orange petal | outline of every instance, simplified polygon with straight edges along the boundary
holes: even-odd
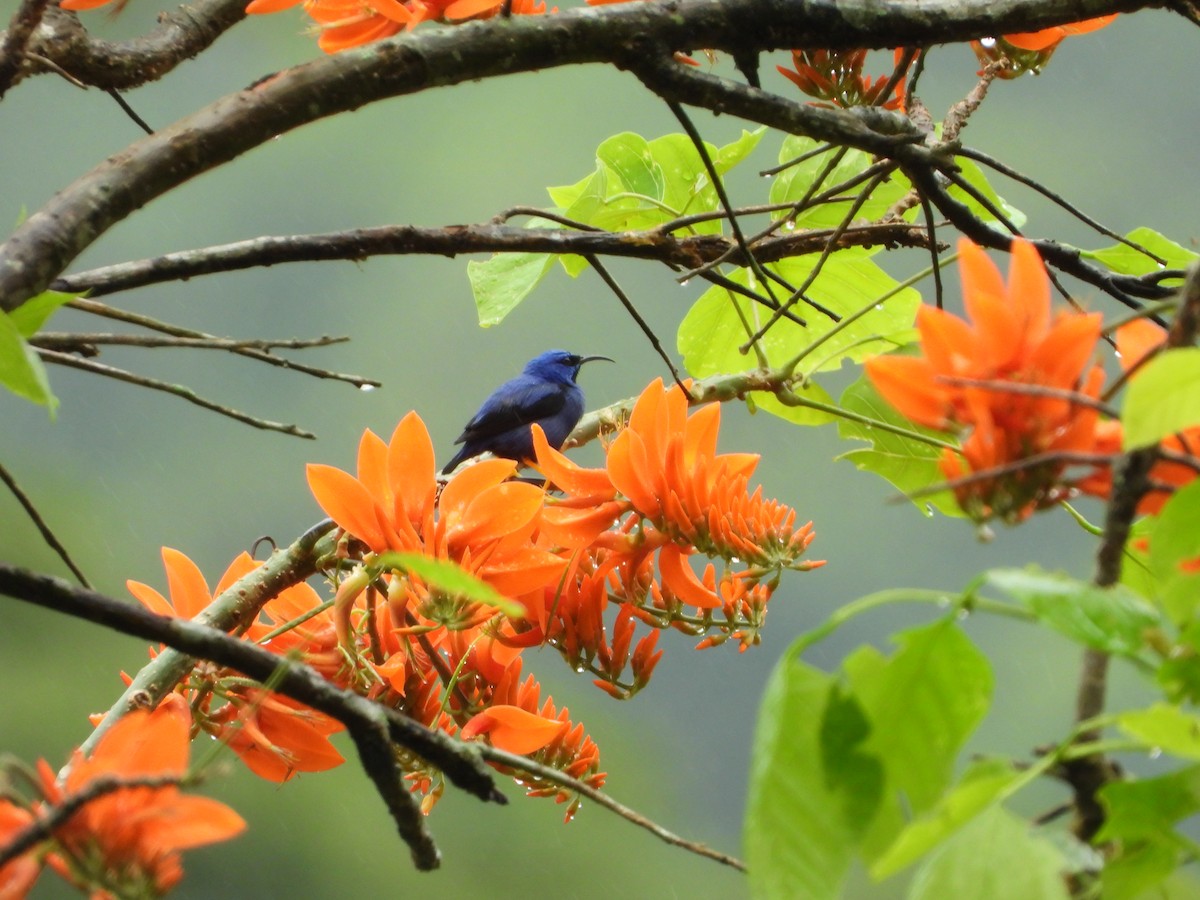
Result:
[[[374,499],[361,482],[337,468],[321,464],[307,464],[306,474],[310,489],[321,509],[346,531],[363,541],[373,550],[381,552],[389,548],[380,526]]]
[[[251,0],[244,10],[248,14],[267,14],[282,11],[293,7],[300,4],[304,0]]]
[[[493,746],[518,755],[526,755],[540,750],[565,732],[569,726],[567,722],[545,718],[515,706],[507,705],[496,705],[478,714],[465,724],[461,733],[465,740],[484,734],[488,735]]]
[[[553,545],[570,549],[581,549],[591,545],[599,535],[610,529],[629,507],[624,501],[609,501],[596,506],[579,509],[550,505],[543,510],[539,531],[540,535]]]
[[[221,594],[244,576],[258,568],[260,564],[247,553],[243,551],[231,562],[219,581],[213,595],[215,597]]]
[[[1139,318],[1119,327],[1116,332],[1116,342],[1119,359],[1123,371],[1128,372],[1143,361],[1149,354],[1158,350],[1166,343],[1167,332],[1156,324],[1146,319]]]
[[[462,20],[497,10],[501,5],[500,0],[457,0],[445,8],[444,17],[449,20]]]
[[[387,463],[388,447],[378,435],[368,429],[362,435],[358,448],[356,463],[356,472],[358,480],[377,501],[382,508],[389,508],[392,491],[388,479],[388,467]]]
[[[406,25],[413,20],[413,15],[408,8],[396,0],[365,0],[366,4],[371,7],[374,11],[392,21],[401,25]]]
[[[949,408],[949,393],[934,381],[934,372],[928,361],[918,357],[880,356],[867,360],[864,366],[865,373],[875,390],[895,409],[914,422],[936,428],[947,428],[947,412]]]
[[[658,557],[658,563],[663,585],[684,603],[704,609],[718,608],[722,605],[720,597],[703,584],[686,561],[686,554],[676,545],[670,544],[661,548]]]
[[[169,594],[176,612],[180,617],[191,619],[206,608],[212,602],[212,596],[203,575],[195,563],[182,553],[171,548],[162,547],[162,557],[167,576]]]
[[[542,490],[530,484],[518,482],[505,482],[482,490],[470,503],[448,536],[451,542],[459,546],[493,541],[520,529],[532,522],[540,514],[545,496]]]
[[[439,507],[443,520],[455,520],[464,515],[471,503],[482,491],[506,480],[517,470],[517,464],[510,460],[497,458],[485,460],[458,470],[451,478],[443,490],[439,503]]]
[[[383,16],[375,16],[370,19],[344,26],[328,28],[322,32],[318,42],[319,49],[330,54],[385,38],[398,33],[401,29],[400,25]]]
[[[531,427],[538,469],[554,487],[573,497],[610,498],[616,495],[606,470],[584,468],[573,462],[560,452],[550,447],[540,426],[535,424]]]
[[[111,0],[62,0],[60,7],[67,10],[74,11],[83,11],[97,8],[111,2]]]
[[[918,309],[917,323],[921,336],[921,348],[933,369],[940,374],[965,375],[983,367],[983,353],[978,336],[965,321],[949,312],[932,307],[923,305]]]
[[[395,519],[406,518],[418,530],[432,509],[436,488],[435,458],[433,444],[423,420],[414,412],[410,412],[398,424],[388,445],[387,454],[388,481],[395,498]]]
[[[1047,334],[1050,324],[1050,282],[1040,255],[1031,242],[1014,237],[1011,248],[1012,261],[1009,274],[1008,299],[1010,308],[1016,312],[1027,344],[1038,344]]]
[[[172,799],[169,805],[154,815],[152,830],[154,842],[161,847],[168,847],[174,850],[183,850],[229,839],[245,830],[246,823],[236,812],[224,804],[210,798],[180,794]]]
[[[651,481],[650,463],[645,446],[639,434],[630,427],[622,431],[609,447],[607,455],[607,470],[614,487],[632,502],[637,511],[646,517],[654,517],[661,509]]]
[[[156,590],[142,583],[127,579],[126,586],[130,593],[150,611],[157,614],[174,617],[176,612],[169,602]]]

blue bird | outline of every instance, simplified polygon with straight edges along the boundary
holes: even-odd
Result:
[[[464,445],[442,471],[447,474],[465,460],[489,451],[496,456],[523,462],[534,458],[531,425],[535,423],[541,426],[550,445],[556,449],[562,445],[581,417],[584,409],[584,395],[576,380],[581,366],[588,361],[612,359],[602,356],[582,356],[562,350],[549,350],[530,360],[520,375],[504,383],[491,394],[455,441]]]

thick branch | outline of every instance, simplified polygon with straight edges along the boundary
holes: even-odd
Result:
[[[321,260],[362,260],[375,255],[437,254],[451,257],[471,253],[530,252],[612,256],[654,260],[688,269],[725,257],[735,266],[748,262],[730,239],[720,235],[675,236],[660,229],[625,232],[583,231],[564,229],[528,229],[511,226],[482,224],[431,228],[392,226],[322,234],[264,237],[114,265],[56,279],[52,289],[95,297],[158,283],[190,279],[196,276],[290,262]],[[839,246],[903,245],[925,247],[927,240],[925,228],[900,222],[851,228],[840,239]],[[754,243],[755,257],[762,263],[824,250],[831,233],[828,229],[789,233]]]
[[[193,58],[206,49],[229,28],[245,17],[246,0],[197,0],[161,17],[158,26],[145,36],[122,42],[111,42],[90,37],[75,14],[60,10],[55,2],[47,10],[42,29],[37,32],[27,47],[28,55],[19,77],[36,72],[60,70],[83,84],[108,89],[129,89],[159,79],[185,60]]]
[[[1114,11],[1130,11],[1150,4],[1131,0],[1079,0],[1070,3],[1023,0],[966,4],[958,0],[936,0],[915,4],[902,0],[689,0],[685,3],[643,3],[568,11],[557,15],[502,18],[455,27],[417,31],[287,70],[251,88],[223,98],[113,156],[70,185],[24,223],[0,249],[0,309],[10,311],[46,288],[81,251],[128,214],[182,183],[298,126],[386,98],[500,75],[575,64],[604,62],[630,66],[667,50],[705,47],[737,53],[802,46],[867,47],[923,44],[1047,26]],[[878,113],[867,128],[859,114],[789,104],[797,124],[789,130],[887,155],[899,140],[876,130],[879,123],[908,123],[901,118]],[[708,106],[764,122],[743,108],[724,101]]]

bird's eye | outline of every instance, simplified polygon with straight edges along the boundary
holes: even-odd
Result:
[[[580,364],[582,360],[580,356],[573,354],[568,354],[563,361],[569,366],[576,366]]]

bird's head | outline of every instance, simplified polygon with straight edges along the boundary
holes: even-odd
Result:
[[[528,362],[524,370],[525,374],[534,376],[549,381],[565,383],[575,383],[580,367],[587,362],[597,360],[614,361],[606,356],[583,356],[563,350],[550,350],[539,355]]]

